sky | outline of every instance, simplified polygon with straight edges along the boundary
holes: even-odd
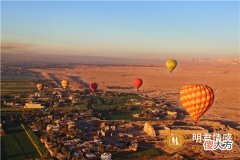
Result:
[[[240,3],[236,1],[229,2],[225,1],[213,2],[202,1],[196,2],[186,1],[178,2],[174,1],[168,2],[160,1],[118,2],[104,1],[100,2],[94,1],[89,2],[79,1],[74,1],[70,2],[64,1],[53,2],[48,1],[36,2],[26,1],[18,2],[14,1],[10,2],[1,2],[1,48],[4,53],[26,53],[42,55],[73,55],[136,58],[185,57],[239,57],[239,17]]]

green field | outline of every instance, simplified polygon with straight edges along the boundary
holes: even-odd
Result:
[[[4,108],[0,108],[0,111],[2,111],[2,113],[7,112],[21,112],[25,110],[29,110],[31,109],[20,107],[2,107]]]
[[[33,92],[35,87],[32,81],[34,79],[31,75],[27,74],[6,74],[6,73],[1,75],[1,95],[13,94],[22,93],[26,93]]]
[[[21,111],[14,111],[16,110],[12,111],[2,111],[1,109],[1,117],[7,116],[16,115],[21,116],[23,112]]]
[[[1,84],[2,88],[1,89],[1,94],[4,95],[9,94],[26,93],[33,92],[34,88],[34,85],[29,81],[22,81],[18,82],[13,80],[14,81],[2,81]]]
[[[141,99],[143,98],[138,95],[126,95],[122,96],[107,97],[99,96],[94,97],[98,99],[103,99],[105,100],[107,104],[93,104],[93,107],[96,111],[97,112],[102,114],[102,118],[108,120],[129,120],[131,121],[142,120],[144,119],[139,119],[133,118],[133,114],[141,113],[143,111],[141,110],[129,110],[123,109],[123,105],[124,107],[128,102],[129,99]]]
[[[132,115],[134,114],[141,113],[141,110],[125,111],[121,111],[117,110],[113,111],[109,110],[111,111],[107,110],[101,110],[97,111],[97,112],[101,113],[104,118],[104,119],[109,120],[123,120],[136,121],[145,120],[143,119],[138,119],[133,117]],[[110,118],[109,115],[109,114],[111,114]]]
[[[39,158],[40,156],[36,150],[32,143],[23,129],[20,124],[21,123],[16,123],[6,128],[5,129],[6,135],[2,136],[1,139],[1,159],[8,160],[21,160],[28,159]]]

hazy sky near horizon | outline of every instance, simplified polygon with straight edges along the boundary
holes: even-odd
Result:
[[[192,2],[188,1],[178,2],[166,2],[162,1],[142,2],[112,2],[108,1],[102,2],[93,1],[89,2],[80,1],[64,2],[65,1],[51,2],[46,1],[40,2],[33,2],[29,1],[21,2],[9,2],[5,1],[1,3],[1,26],[2,32],[1,36],[2,50],[6,52],[13,52],[37,54],[59,54],[86,55],[116,57],[138,57],[140,58],[177,56],[181,57],[185,56],[192,57],[239,57],[239,15],[240,3],[236,1],[234,2],[203,2]]]

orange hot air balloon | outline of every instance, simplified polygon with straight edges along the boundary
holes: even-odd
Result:
[[[184,86],[180,92],[180,100],[182,104],[182,105],[190,115],[194,121],[195,122],[197,122],[200,117],[210,108],[213,103],[214,99],[214,94],[213,90],[209,86],[201,84],[191,84],[193,85],[188,85]]]
[[[138,78],[137,78],[135,79],[134,79],[133,83],[134,87],[138,90],[142,85],[143,83],[142,79]]]
[[[62,79],[61,84],[63,88],[63,89],[67,89],[69,85],[69,82],[67,80],[63,80]]]
[[[36,86],[39,91],[43,90],[44,86],[45,85],[41,83],[37,83]]]

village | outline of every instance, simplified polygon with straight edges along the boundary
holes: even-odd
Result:
[[[110,160],[113,153],[125,151],[136,151],[140,148],[147,148],[158,145],[167,134],[169,130],[167,125],[172,125],[175,120],[180,121],[184,119],[185,113],[173,107],[171,103],[161,100],[142,96],[135,93],[103,91],[92,92],[87,89],[80,91],[64,90],[61,88],[57,88],[53,82],[53,89],[46,88],[44,92],[39,91],[31,94],[16,94],[13,96],[4,96],[1,102],[3,107],[22,108],[24,109],[21,119],[23,124],[28,128],[36,135],[48,152],[45,158],[70,159],[83,159],[90,160],[95,159]],[[191,128],[190,134],[196,131],[209,132],[201,127],[197,128]],[[122,117],[114,117],[114,112],[125,115]],[[157,123],[162,130],[158,129],[151,122]],[[4,118],[2,124],[4,125]]]

